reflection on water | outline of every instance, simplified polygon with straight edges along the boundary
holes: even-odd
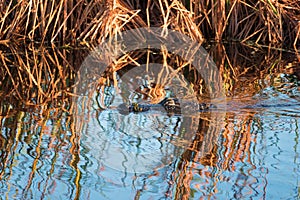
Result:
[[[182,134],[180,128],[182,119],[178,116],[170,117],[161,115],[141,114],[142,115],[131,114],[126,116],[120,115],[118,112],[106,111],[100,113],[97,119],[92,119],[88,124],[87,130],[83,135],[81,139],[83,148],[89,149],[91,155],[107,166],[121,171],[133,173],[149,172],[158,167],[163,167],[171,163],[174,158],[180,156],[180,148],[184,148],[183,144],[187,141],[180,141],[180,134]]]
[[[300,172],[299,151],[299,117],[275,115],[273,111],[264,110],[255,114],[228,113],[223,120],[223,128],[218,135],[210,135],[214,132],[207,132],[208,121],[199,119],[200,131],[190,138],[189,148],[179,149],[182,151],[176,151],[176,144],[168,143],[173,135],[178,133],[174,130],[176,120],[165,116],[155,116],[156,128],[146,123],[134,121],[153,116],[140,116],[136,114],[122,118],[119,124],[111,120],[103,121],[116,113],[108,112],[99,114],[102,124],[95,122],[93,129],[97,127],[97,131],[89,135],[89,130],[81,136],[80,146],[76,146],[72,133],[65,130],[68,122],[64,120],[60,121],[47,120],[38,122],[29,118],[29,113],[19,113],[23,116],[2,119],[1,156],[1,188],[0,192],[3,197],[20,199],[55,198],[74,199],[77,195],[81,199],[121,199],[131,199],[139,197],[142,199],[171,197],[177,199],[208,197],[219,199],[227,198],[284,199],[299,197],[299,176]],[[146,157],[144,163],[148,171],[143,173],[134,173],[129,170],[122,170],[118,169],[118,161],[123,160],[127,150]],[[130,131],[126,129],[126,122],[129,118],[136,127],[131,127],[135,137],[127,135]],[[133,155],[121,166],[125,169],[129,169],[131,164],[142,164],[129,161],[137,155]],[[142,138],[149,137],[154,141],[138,141],[137,135],[145,132]],[[118,156],[113,158],[106,158],[113,155]],[[166,124],[170,127],[160,127]],[[155,135],[148,135],[151,131]],[[115,149],[121,145],[122,149]],[[164,165],[156,162],[161,161]],[[107,123],[112,123],[110,127]],[[107,152],[102,149],[112,151]]]
[[[1,101],[1,109],[0,124],[1,128],[0,147],[0,196],[4,199],[209,199],[300,199],[300,183],[299,106],[295,105],[299,100],[299,76],[289,68],[280,72],[273,68],[275,73],[254,78],[251,82],[241,76],[236,80],[239,84],[233,87],[230,81],[234,80],[227,78],[229,96],[227,109],[194,113],[190,115],[169,115],[165,111],[121,114],[114,106],[105,110],[97,109],[93,104],[83,116],[68,111],[65,107],[23,108],[18,107],[13,102]],[[223,73],[231,73],[229,67],[224,66]],[[238,68],[242,74],[242,68]]]

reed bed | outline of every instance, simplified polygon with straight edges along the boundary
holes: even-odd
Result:
[[[244,42],[252,42],[262,44],[270,44],[287,48],[294,47],[297,51],[300,42],[299,38],[300,32],[300,2],[292,0],[276,0],[272,1],[268,0],[232,0],[226,1],[176,0],[172,1],[162,0],[149,0],[145,1],[135,0],[100,0],[90,1],[84,0],[76,1],[58,0],[49,2],[38,0],[12,1],[0,0],[0,39],[1,43],[5,43],[9,41],[25,40],[48,42],[57,42],[61,44],[74,44],[86,41],[96,43],[100,43],[106,38],[121,31],[140,27],[153,26],[178,30],[188,35],[199,42],[213,40],[219,41],[226,40],[232,40]]]

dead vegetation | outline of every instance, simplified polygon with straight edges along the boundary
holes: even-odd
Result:
[[[52,42],[58,42],[61,44],[75,44],[78,42],[91,42],[100,43],[104,39],[113,35],[121,31],[140,27],[151,26],[173,29],[181,32],[200,42],[204,40],[235,40],[243,42],[251,41],[260,44],[270,44],[287,48],[293,47],[297,49],[299,44],[300,26],[300,2],[292,0],[241,0],[217,1],[209,0],[205,1],[195,0],[175,0],[171,1],[163,0],[108,0],[89,1],[85,0],[75,1],[60,0],[52,1],[31,0],[23,1],[12,1],[0,0],[0,39],[2,43],[24,39],[33,41]]]

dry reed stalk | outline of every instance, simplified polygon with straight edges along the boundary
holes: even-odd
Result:
[[[30,0],[17,2],[1,0],[0,17],[0,40],[6,40],[8,39],[13,40],[25,38],[32,40],[59,42],[63,44],[69,43],[76,44],[77,40],[100,43],[104,40],[121,31],[147,26],[158,26],[167,29],[174,29],[186,34],[201,43],[205,39],[207,40],[214,39],[218,41],[225,39],[244,41],[255,41],[256,43],[265,44],[270,43],[274,45],[283,44],[290,47],[299,45],[299,15],[300,5],[299,1],[287,0],[280,1],[260,0],[256,1],[252,0],[231,0],[227,1],[215,0],[206,1],[194,0],[187,1],[183,0],[168,1],[166,0],[149,0],[145,1],[135,0],[126,0],[92,1],[82,0],[77,2],[64,0],[52,1]]]
[[[58,1],[50,1],[52,2],[37,0],[32,0],[16,2],[10,1],[9,3],[4,0],[0,2],[3,6],[0,14],[2,18],[0,22],[0,34],[1,38],[8,39],[18,38],[22,37],[30,40],[49,41],[59,41],[64,44],[72,40],[76,39],[76,35],[78,32],[82,32],[82,24],[84,20],[88,22],[91,17],[89,15],[91,10],[94,9],[96,14],[98,9],[103,10],[103,2],[99,1],[95,1],[87,3],[83,0],[79,1],[75,4],[71,1],[62,0]],[[80,18],[82,14],[84,18]],[[77,26],[74,25],[74,20],[75,22]],[[83,10],[85,13],[81,13]]]
[[[222,2],[216,1],[198,1],[196,0],[191,2],[194,6],[193,12],[199,14],[195,16],[195,20],[203,33],[206,39],[216,39],[214,40],[226,39],[243,41],[247,41],[251,40],[261,44],[271,44],[275,45],[279,44],[292,45],[296,38],[296,32],[291,26],[296,27],[297,12],[299,13],[299,3],[288,0],[279,2],[275,1],[263,0],[256,1],[246,0],[237,1],[239,0],[223,1]],[[292,14],[288,14],[287,10],[291,11]],[[288,41],[288,38],[292,39],[293,41]],[[292,16],[287,19],[287,15]],[[285,25],[290,28],[285,29]]]
[[[138,15],[138,11],[134,11],[130,10],[123,5],[117,2],[113,5],[109,6],[108,5],[106,10],[102,13],[97,15],[95,19],[90,24],[80,35],[78,39],[87,40],[90,38],[93,40],[97,40],[101,43],[108,38],[114,38],[116,34],[120,34],[121,31],[146,26],[142,19]]]
[[[225,9],[226,11],[225,5],[225,1],[221,0],[219,0],[215,3],[217,4],[212,6],[216,8],[213,8],[212,10],[212,14],[213,18],[212,19],[212,23],[214,27],[215,31],[215,37],[216,41],[220,41],[222,40],[222,36],[225,29],[226,23],[225,24],[226,18]],[[212,0],[212,4],[214,4],[214,0]]]

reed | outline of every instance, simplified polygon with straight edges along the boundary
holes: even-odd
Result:
[[[178,30],[201,42],[204,40],[214,40],[218,41],[227,40],[237,40],[243,42],[250,41],[261,44],[270,44],[298,50],[300,41],[299,39],[300,31],[300,2],[292,0],[270,1],[272,0],[209,0],[205,1],[195,0],[177,0],[173,1],[161,0],[149,0],[145,1],[135,0],[103,0],[93,1],[83,0],[77,1],[57,0],[48,2],[39,0],[13,1],[0,0],[0,41],[3,43],[8,41],[25,40],[48,42],[58,42],[61,44],[75,44],[79,42],[89,42],[100,43],[106,38],[121,31],[140,27],[151,26],[156,26]]]

